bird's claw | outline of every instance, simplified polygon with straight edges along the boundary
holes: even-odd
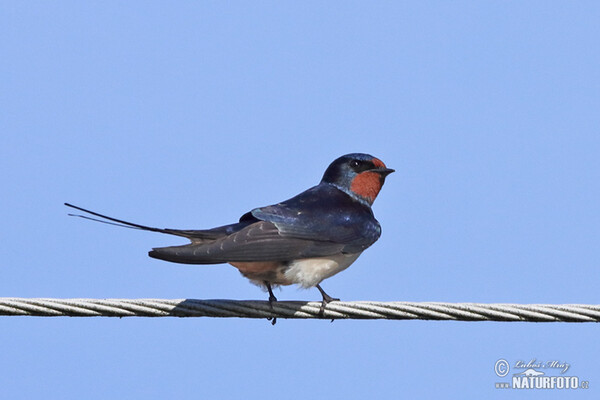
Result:
[[[320,317],[323,317],[324,315],[325,308],[329,302],[340,301],[340,299],[338,298],[332,298],[328,296],[328,298],[323,298],[322,302],[321,303],[319,314]]]
[[[273,303],[278,301],[276,297],[272,295],[270,295],[268,301],[271,309],[273,309]]]
[[[320,286],[321,285],[316,285],[317,288],[320,292],[323,298],[319,312],[319,316],[322,318],[324,315],[325,308],[328,303],[335,301],[340,301],[340,299],[338,298],[334,298],[328,295]]]

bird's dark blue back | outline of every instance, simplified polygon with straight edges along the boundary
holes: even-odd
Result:
[[[381,229],[370,208],[351,197],[331,184],[321,183],[284,202],[265,207],[257,208],[246,214],[240,219],[241,223],[254,219],[272,222],[279,230],[281,235],[309,240],[326,241],[347,245],[344,252],[356,252],[364,250],[375,242],[381,234]]]

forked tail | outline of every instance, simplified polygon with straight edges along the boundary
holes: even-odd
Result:
[[[216,239],[227,234],[227,226],[206,230],[187,230],[151,227],[122,220],[111,217],[67,203],[64,203],[65,206],[72,208],[99,218],[94,218],[86,215],[76,214],[67,214],[70,216],[78,217],[89,220],[102,223],[133,229],[156,232],[184,237],[191,240],[206,239]]]

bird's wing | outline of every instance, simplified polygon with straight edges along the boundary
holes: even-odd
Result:
[[[192,243],[187,245],[156,248],[149,252],[150,257],[181,263],[200,264],[209,264],[229,262],[286,261],[303,258],[322,257],[343,253],[360,253],[375,242],[379,238],[381,230],[370,209],[355,202],[339,190],[329,185],[318,185],[284,202],[274,205],[255,209],[243,216],[238,223],[206,230],[187,230],[154,228],[117,219],[93,212],[70,204],[65,205],[101,218],[105,221],[85,216],[80,217],[131,228],[176,235],[188,238]]]
[[[238,223],[205,230],[186,230],[150,227],[114,218],[66,203],[65,205],[99,218],[82,215],[74,215],[99,222],[130,228],[168,234],[188,238],[192,243],[187,245],[156,248],[149,252],[150,256],[156,258],[174,262],[196,264],[207,264],[222,263],[232,261],[281,261],[299,258],[323,256],[341,253],[345,245],[326,241],[317,241],[283,235],[273,223],[266,221],[262,221],[251,216],[245,218]]]
[[[207,264],[229,262],[286,261],[303,258],[324,257],[342,253],[360,253],[375,242],[380,236],[381,230],[370,209],[352,201],[347,195],[328,185],[314,187],[287,201],[274,205],[255,209],[241,217],[240,224],[247,224],[243,228],[212,241],[155,249],[148,254],[152,257],[180,263]]]
[[[315,257],[322,257],[337,254],[344,251],[344,244],[320,240],[310,240],[281,235],[279,230],[275,224],[265,221],[257,221],[238,231],[210,242],[194,243],[182,246],[175,246],[160,248],[156,248],[148,253],[151,257],[174,262],[193,264],[212,264],[230,262],[278,261],[287,261],[295,259]]]
[[[304,192],[293,198],[278,204],[255,209],[241,218],[240,222],[250,217],[273,223],[278,229],[281,236],[302,239],[340,243],[358,250],[363,250],[371,245],[379,238],[381,231],[380,225],[369,208],[353,200],[346,194],[331,185],[318,185]]]

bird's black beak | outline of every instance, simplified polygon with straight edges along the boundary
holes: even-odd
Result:
[[[390,174],[396,171],[394,169],[386,168],[376,168],[371,171],[379,173],[382,177],[385,177]]]

